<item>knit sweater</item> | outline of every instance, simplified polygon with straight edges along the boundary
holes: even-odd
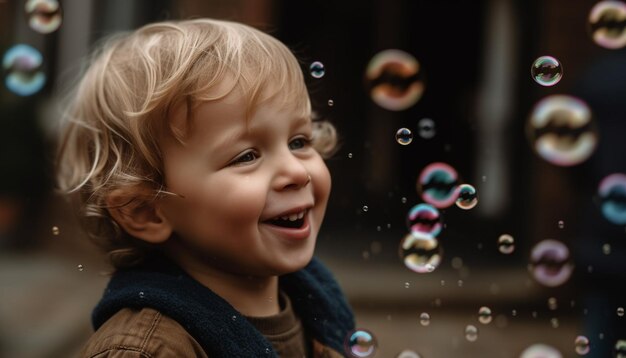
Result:
[[[210,357],[277,357],[269,341],[230,304],[212,291],[198,282],[173,263],[161,259],[147,262],[140,267],[116,272],[110,281],[101,300],[93,311],[92,320],[94,328],[98,329],[108,319],[123,308],[153,308],[177,321],[192,335]],[[303,270],[279,277],[279,286],[290,298],[294,310],[305,328],[314,339],[338,352],[342,352],[344,340],[349,331],[354,329],[354,317],[346,300],[330,271],[318,260],[314,258]]]

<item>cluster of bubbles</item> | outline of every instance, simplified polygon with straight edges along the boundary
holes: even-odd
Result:
[[[626,224],[626,174],[620,173],[615,173],[605,177],[598,186],[598,193],[600,200],[601,211],[604,217],[613,224],[620,225]]]
[[[363,329],[356,329],[348,333],[344,342],[344,347],[346,354],[350,357],[360,358],[367,357],[374,357],[377,347],[377,341],[374,335],[370,331]]]
[[[365,72],[365,79],[371,99],[379,106],[388,110],[395,111],[399,111],[404,110],[414,105],[422,97],[425,87],[423,76],[420,64],[414,56],[404,51],[396,49],[389,49],[380,52],[373,56],[368,65]]]
[[[531,251],[529,267],[532,277],[539,283],[548,287],[554,287],[559,286],[566,282],[570,277],[573,271],[574,266],[571,260],[570,252],[566,245],[559,241],[551,239],[546,239],[536,244]]]
[[[44,59],[40,51],[33,47],[27,44],[16,44],[9,48],[3,56],[2,63],[4,83],[7,89],[17,95],[22,96],[30,96],[40,91],[46,83],[47,77],[44,71]],[[29,0],[25,2],[24,8],[27,20],[31,29],[42,34],[49,34],[55,31],[61,26],[62,20],[62,8],[57,0]]]

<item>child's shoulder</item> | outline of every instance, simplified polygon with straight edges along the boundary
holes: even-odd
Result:
[[[178,322],[156,310],[151,308],[134,309],[126,308],[119,311],[109,319],[93,334],[80,353],[80,357],[184,357],[207,357],[200,345]]]

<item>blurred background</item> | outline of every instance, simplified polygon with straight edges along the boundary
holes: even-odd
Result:
[[[4,58],[0,93],[0,357],[74,357],[91,333],[90,314],[107,281],[105,260],[82,231],[68,203],[54,191],[53,162],[61,110],[60,98],[75,81],[83,60],[99,39],[155,21],[207,17],[239,21],[269,32],[289,46],[301,61],[316,113],[334,123],[340,134],[341,148],[327,163],[333,175],[333,191],[316,253],[335,273],[355,310],[358,326],[376,340],[375,357],[609,357],[626,356],[626,295],[622,293],[626,278],[626,5],[620,1],[513,0],[437,1],[414,0],[306,1],[270,0],[96,0],[34,1],[0,0],[0,52]]]

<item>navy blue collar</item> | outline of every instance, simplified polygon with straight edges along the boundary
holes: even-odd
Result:
[[[270,343],[262,334],[225,300],[192,278],[181,269],[170,262],[160,261],[159,265],[149,263],[138,268],[116,272],[109,283],[101,300],[93,311],[92,320],[95,330],[121,309],[150,307],[155,309],[177,321],[195,338],[209,356],[222,357],[277,357]],[[302,322],[305,328],[315,339],[339,352],[343,352],[343,342],[348,332],[354,328],[354,318],[351,310],[330,271],[318,260],[314,258],[304,269],[280,277],[280,288],[290,297],[294,310]]]

